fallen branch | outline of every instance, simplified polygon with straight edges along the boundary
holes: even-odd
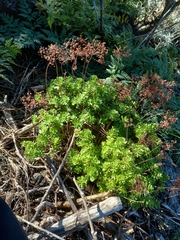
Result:
[[[75,213],[59,222],[58,222],[54,224],[49,228],[47,230],[60,236],[66,235],[72,232],[79,230],[81,230],[88,225],[88,218],[85,210],[81,210],[76,213]],[[119,197],[111,197],[97,204],[90,208],[89,209],[89,213],[92,221],[95,221],[99,219],[109,215],[122,209],[122,205],[121,201]]]
[[[90,201],[90,202],[94,201],[98,202],[96,201],[101,201],[108,197],[116,195],[115,194],[115,192],[111,191],[107,191],[109,192],[98,193],[93,195],[87,196],[85,197],[86,201]],[[56,204],[57,209],[71,210],[69,209],[71,209],[71,205],[70,205],[69,201],[58,201]],[[77,198],[79,199],[74,200],[77,207],[78,206],[82,205],[82,198]]]
[[[13,139],[12,134],[13,132],[16,139],[17,139],[26,133],[39,124],[40,123],[35,124],[31,123],[20,129],[15,130],[3,138],[0,142],[0,147],[4,147],[13,142]]]

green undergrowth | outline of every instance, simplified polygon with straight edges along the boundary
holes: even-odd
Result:
[[[131,94],[125,94],[123,84],[115,83],[110,86],[98,80],[96,76],[92,76],[88,82],[84,82],[81,78],[66,77],[66,78],[59,77],[52,81],[46,95],[48,104],[35,115],[33,117],[33,121],[39,124],[39,133],[35,141],[24,141],[25,155],[34,162],[36,157],[48,155],[57,156],[63,151],[65,145],[75,132],[75,141],[70,152],[67,165],[72,174],[76,176],[80,185],[84,187],[90,182],[96,184],[100,192],[111,190],[116,192],[121,198],[124,204],[130,205],[136,208],[143,206],[153,208],[159,204],[156,199],[159,189],[163,189],[167,176],[163,174],[161,167],[159,167],[161,141],[157,135],[158,124],[149,122],[138,113],[138,102],[132,99]]]

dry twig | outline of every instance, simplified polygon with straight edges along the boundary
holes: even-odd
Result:
[[[50,191],[50,190],[52,187],[56,179],[59,175],[63,167],[68,155],[74,141],[75,137],[75,133],[74,133],[71,140],[70,144],[66,153],[62,161],[62,162],[59,167],[50,184],[49,187],[46,191],[46,192],[43,197],[40,203],[40,204],[44,201],[45,201],[46,198]],[[36,212],[31,220],[32,223],[36,218],[40,211],[40,209],[37,211]]]
[[[78,190],[83,202],[85,209],[88,219],[91,231],[92,236],[94,240],[97,240],[97,232],[95,232],[94,227],[92,223],[92,222],[89,212],[85,198],[84,192],[82,191],[77,182],[75,178],[73,178],[73,180]]]
[[[23,222],[28,223],[26,224],[30,225],[35,228],[38,229],[38,230],[43,232],[46,233],[46,234],[56,238],[56,239],[63,240],[65,239],[53,233],[38,226],[37,225],[30,222],[18,216],[17,217],[18,219]]]
[[[87,225],[88,224],[88,220],[87,215],[85,210],[79,210],[79,211],[64,219],[63,220],[52,225],[48,230],[55,233],[59,235],[65,235],[75,231],[84,229]],[[122,205],[121,201],[119,197],[111,197],[89,208],[89,212],[91,220],[94,221],[107,216],[122,209]]]
[[[62,187],[63,191],[64,192],[69,203],[73,211],[73,212],[77,212],[77,209],[74,203],[71,198],[69,193],[66,188],[60,176],[57,177],[57,178],[61,187]],[[52,163],[49,157],[47,157],[47,160],[53,170],[53,171],[55,175],[57,171],[55,167]]]

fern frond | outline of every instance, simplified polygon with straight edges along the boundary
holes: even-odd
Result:
[[[0,78],[1,78],[12,84],[12,80],[11,82],[5,75],[0,73]]]
[[[6,41],[5,44],[5,48],[10,51],[11,55],[11,57],[15,58],[17,55],[18,54],[22,53],[21,52],[19,48],[14,44],[12,44],[12,39],[10,39]]]
[[[44,29],[41,30],[42,34],[42,40],[47,41],[52,43],[56,43],[60,44],[60,38],[58,34],[57,33],[50,30]]]
[[[12,65],[16,63],[14,61],[18,53],[19,55],[20,51],[20,50],[16,45],[12,44],[12,39],[8,40],[7,40],[4,45],[0,45],[0,57],[1,55],[0,62],[0,78],[1,78],[11,83],[12,83],[8,78],[5,73],[6,73],[6,71],[14,72],[12,66]]]
[[[19,11],[20,9],[19,17],[21,17],[21,21],[20,18],[14,19],[13,16],[9,16],[9,15],[5,13],[1,13],[0,16],[0,20],[2,20],[3,24],[0,24],[0,42],[4,43],[5,41],[9,39],[13,39],[13,44],[17,46],[21,49],[24,48],[30,48],[30,47],[34,49],[38,45],[42,45],[42,41],[50,42],[51,43],[57,43],[61,44],[60,39],[64,39],[68,36],[67,35],[66,29],[63,30],[61,35],[58,34],[49,29],[48,25],[46,21],[46,18],[43,18],[43,16],[39,16],[39,14],[38,10],[32,11],[32,10],[26,2],[26,0],[21,0],[19,3]]]

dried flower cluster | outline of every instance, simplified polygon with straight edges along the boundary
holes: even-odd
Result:
[[[40,47],[39,51],[39,55],[40,54],[42,58],[46,59],[49,63],[50,65],[55,66],[57,61],[61,64],[65,64],[70,59],[68,53],[69,52],[64,51],[63,47],[59,48],[57,44],[51,44],[47,47]]]
[[[121,46],[119,47],[115,49],[114,49],[112,54],[114,55],[112,56],[119,57],[128,57],[132,55],[130,54],[128,48],[127,50],[127,46],[123,48]]]
[[[139,93],[140,98],[140,102],[146,104],[148,100],[152,109],[156,109],[162,107],[162,105],[165,109],[167,106],[167,104],[172,95],[173,91],[172,87],[174,86],[174,82],[169,82],[165,80],[161,79],[161,78],[159,75],[156,74],[148,76],[147,75],[143,75],[140,79],[139,84],[142,85],[142,88]]]
[[[167,114],[163,116],[164,120],[162,121],[160,121],[159,126],[158,125],[159,129],[170,129],[172,124],[173,124],[179,119],[173,116],[167,116]]]
[[[37,93],[35,90],[35,94],[39,96],[41,96],[37,99],[33,96],[35,95],[30,92],[28,92],[26,96],[22,96],[21,99],[21,101],[27,111],[31,112],[35,109],[38,109],[46,106],[47,104],[47,100],[45,99],[45,95],[44,91],[41,91]]]
[[[129,118],[129,120],[128,118],[126,122],[125,120],[124,127],[125,128],[126,128],[130,127],[134,125],[133,123],[133,119],[131,118]]]
[[[173,150],[173,148],[176,143],[176,141],[175,140],[171,140],[171,142],[163,142],[161,146],[162,150],[165,151],[170,151],[172,148]]]
[[[61,65],[61,70],[63,75],[62,67],[65,63],[70,62],[68,61],[72,62],[72,73],[77,70],[77,60],[79,59],[84,62],[84,66],[82,75],[84,77],[87,71],[88,65],[92,58],[96,60],[99,64],[105,64],[104,57],[108,52],[108,50],[105,46],[105,42],[100,42],[99,40],[93,39],[92,43],[87,40],[89,39],[85,38],[85,39],[81,36],[78,38],[73,38],[66,42],[60,47],[56,44],[52,44],[47,47],[41,47],[39,51],[40,56],[45,59],[49,62],[50,65],[55,66],[56,66],[57,62]]]
[[[125,99],[129,96],[130,96],[132,88],[131,87],[129,88],[122,83],[120,82],[116,83],[118,82],[114,82],[114,83],[117,87],[118,91],[118,96],[119,100],[123,101]]]

